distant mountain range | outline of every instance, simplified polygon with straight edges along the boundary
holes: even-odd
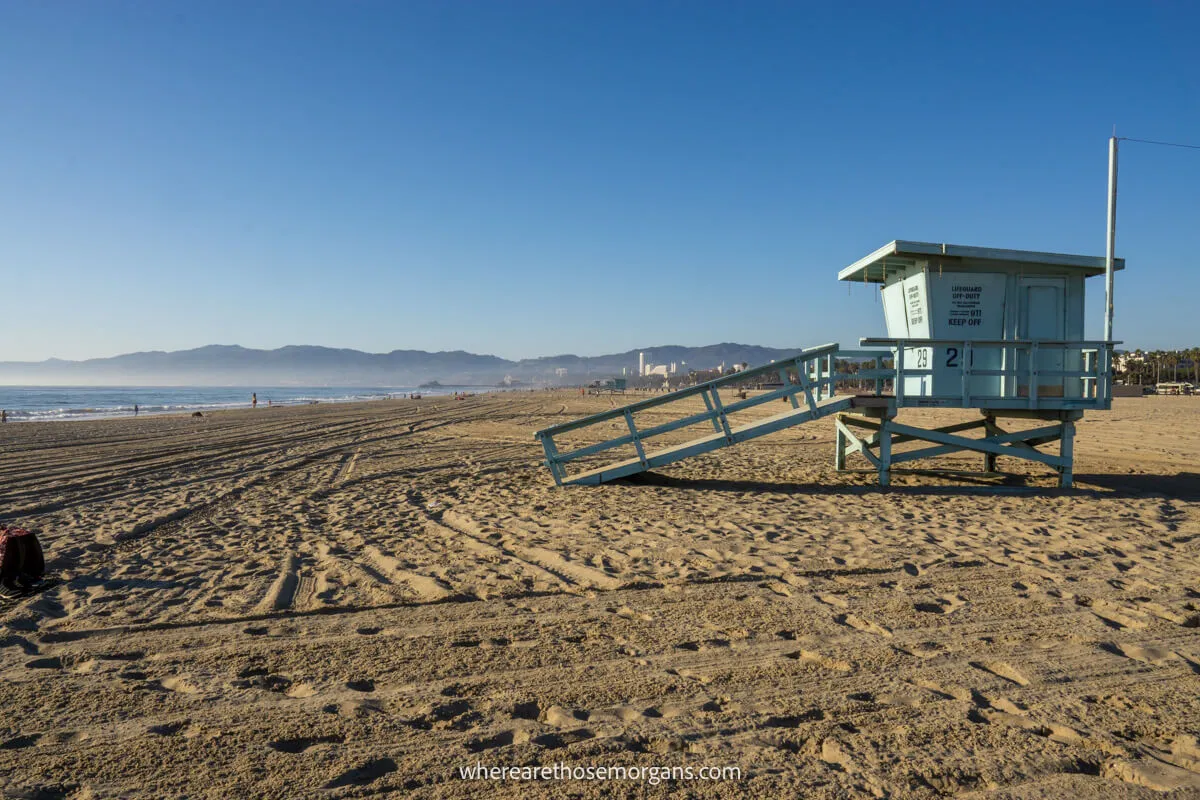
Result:
[[[533,385],[573,385],[604,377],[621,375],[623,367],[631,376],[637,373],[640,352],[653,364],[676,364],[680,373],[745,362],[753,366],[794,355],[800,348],[782,349],[730,343],[701,347],[663,346],[593,357],[562,355],[516,361],[461,351],[435,352],[400,350],[379,354],[315,346],[288,346],[272,350],[251,349],[238,346],[214,345],[174,352],[153,351],[79,361],[54,359],[38,362],[0,362],[0,384],[49,385],[232,385],[249,387],[270,385],[412,387],[435,380],[443,385],[493,385],[506,379]]]

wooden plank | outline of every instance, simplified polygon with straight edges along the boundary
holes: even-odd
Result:
[[[780,378],[785,387],[789,386],[790,384],[787,368],[781,368],[779,371]],[[787,396],[793,409],[798,408],[799,404],[794,392],[788,392]],[[820,364],[819,359],[815,363]]]
[[[730,425],[722,403],[715,386],[709,393],[716,411],[718,420],[721,427],[721,431],[727,438],[731,436]]]
[[[940,427],[931,430],[944,433],[953,433],[985,426],[985,420],[972,420]],[[882,423],[871,420],[866,420],[849,415],[839,416],[839,419],[844,419],[846,423],[878,432],[882,427]],[[892,444],[900,444],[918,439],[916,437],[901,435],[892,435]],[[878,433],[864,439],[866,446],[874,446],[878,440]]]
[[[966,448],[953,445],[939,445],[932,447],[924,448],[893,455],[893,462],[898,463],[908,461],[934,457],[962,451]],[[1018,458],[1025,458],[1024,452],[1038,452],[1029,443],[1022,441],[1011,441],[1009,448],[1017,452],[996,453],[985,451],[987,455],[1003,455]],[[1044,444],[1060,439],[1061,434],[1056,428],[1056,433],[1039,437],[1032,442],[1036,444]],[[990,437],[986,440],[972,440],[976,441],[988,441],[999,442],[1010,441],[1007,437],[1011,437],[1018,434],[1009,434],[1005,437]]]
[[[645,465],[646,461],[644,448],[634,422],[632,412],[627,408],[624,415],[636,451],[640,462]]]
[[[584,447],[558,455],[557,460],[560,463],[566,463],[587,456],[632,443],[633,439],[632,433]]]
[[[1036,451],[1015,452],[1006,445],[993,443],[987,440],[977,440],[918,428],[893,422],[889,425],[897,432],[907,434],[919,439],[946,445],[952,445],[964,450],[971,450],[1013,456],[1039,462],[1058,467],[1060,461],[1058,457]]]
[[[724,407],[725,414],[731,414],[776,400],[790,397],[795,408],[798,404],[793,396],[801,390],[799,386],[788,385],[781,389],[772,390],[760,395],[733,403]]]
[[[706,407],[706,408],[711,415],[711,421],[715,431],[721,432],[721,426],[713,404],[707,392],[702,394]]]
[[[711,420],[716,430],[720,429],[715,412],[711,411],[706,411],[639,431],[639,436],[643,441],[658,435],[675,430],[682,429],[706,420]]]
[[[862,440],[861,440],[847,427],[839,416],[835,420],[835,425],[838,435],[849,441],[848,446],[844,446],[844,452],[842,458],[842,465],[841,469],[844,469],[844,458],[845,452],[857,452],[861,454],[878,470],[881,463],[874,453],[870,451]]]

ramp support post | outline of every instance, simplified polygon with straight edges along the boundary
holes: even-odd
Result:
[[[646,454],[639,434],[630,411],[627,407],[624,411],[624,417],[640,463],[643,467],[647,467]]]
[[[835,425],[835,469],[840,472],[845,470],[845,466],[847,442],[847,437],[840,425]]]
[[[539,437],[543,445],[544,453],[546,457],[544,463],[550,470],[556,486],[562,486],[564,474],[564,469],[557,459],[558,453],[552,436],[546,435]]]
[[[710,417],[714,430],[719,433],[723,431],[719,420],[712,400],[707,391],[701,394],[707,410],[710,414]]]

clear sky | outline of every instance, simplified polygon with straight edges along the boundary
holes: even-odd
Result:
[[[1107,141],[1115,123],[1119,135],[1200,144],[1200,4],[1192,2],[915,3],[523,1],[38,2],[0,0],[0,361],[90,357],[218,343],[262,347],[315,343],[373,351],[462,349],[514,358],[571,352],[586,355],[667,344],[699,345],[727,341],[791,347],[885,333],[876,291],[835,282],[835,271],[894,238],[1103,255]],[[1118,276],[1115,337],[1145,348],[1200,345],[1200,271],[1192,245],[1200,228],[1200,151],[1122,144],[1117,253],[1130,263]],[[1089,281],[1089,336],[1101,336],[1102,278]]]

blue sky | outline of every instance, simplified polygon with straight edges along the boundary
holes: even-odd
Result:
[[[0,353],[0,360],[79,358],[222,343],[259,347],[317,344],[375,351],[460,349],[516,357],[729,341],[795,347],[885,333],[874,291],[836,282],[835,271],[893,238],[1103,255],[1107,140],[1115,123],[1124,136],[1200,143],[1200,5],[1192,3],[1029,3],[373,2],[0,2]],[[1144,348],[1200,345],[1195,309],[1200,280],[1189,246],[1200,221],[1200,152],[1122,144],[1117,251],[1130,265],[1118,278],[1115,337]],[[1102,278],[1089,281],[1089,335],[1101,335]]]

